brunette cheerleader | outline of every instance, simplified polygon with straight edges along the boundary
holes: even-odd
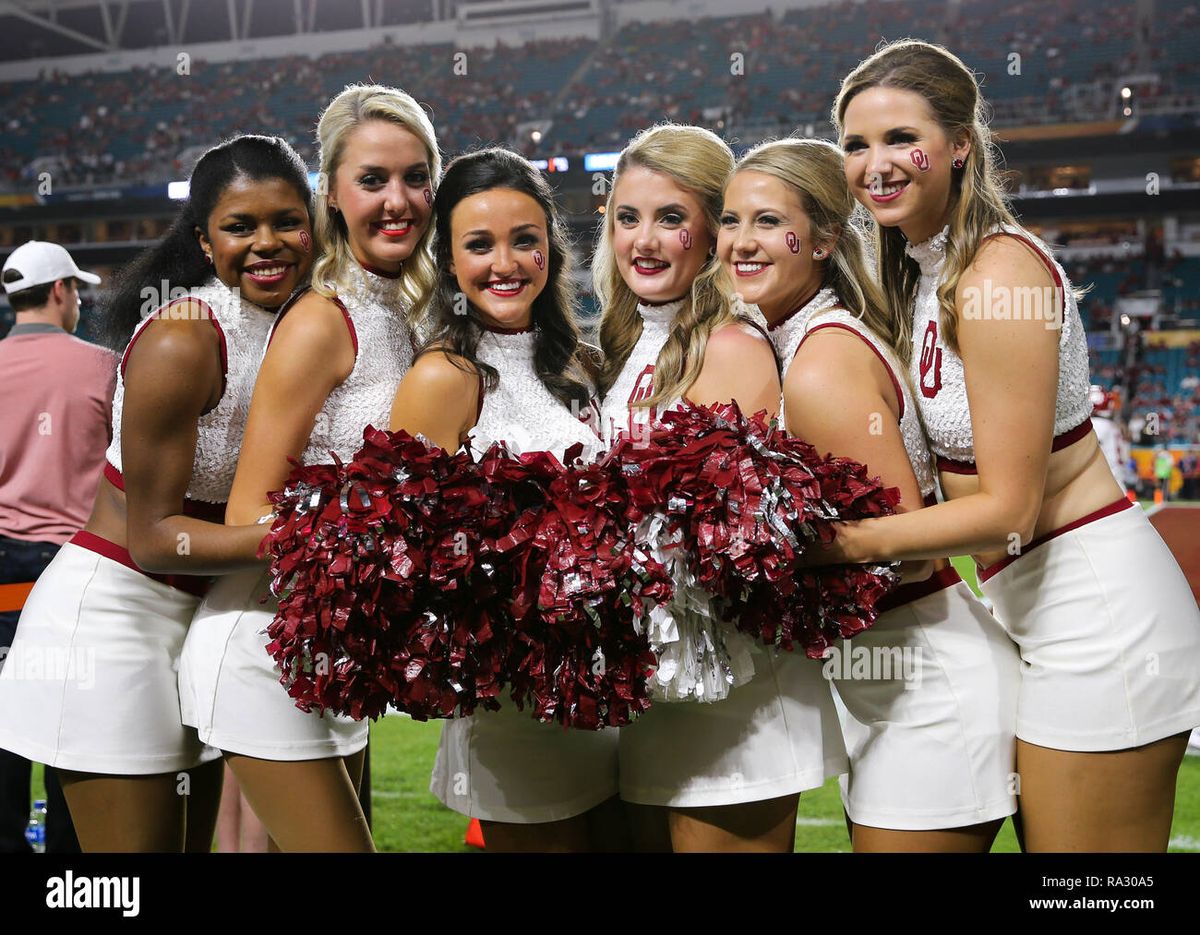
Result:
[[[1013,776],[1017,649],[946,560],[938,560],[919,572],[929,577],[894,591],[872,629],[836,646],[824,670],[835,682],[851,767],[842,789],[855,851],[988,850],[1004,817],[1016,811]],[[787,431],[824,450],[862,462],[888,486],[900,487],[902,512],[936,502],[934,471],[906,376],[889,343],[894,327],[865,264],[854,199],[846,185],[840,149],[826,141],[790,139],[760,145],[741,158],[726,190],[717,250],[741,296],[764,313],[783,368],[780,414]],[[865,652],[879,670],[860,673],[856,662]]]
[[[1176,777],[1190,728],[1200,723],[1200,613],[1176,561],[1137,505],[1125,499],[1091,432],[1086,340],[1072,287],[1045,244],[1017,225],[1001,193],[976,78],[962,62],[943,48],[915,40],[887,45],[846,76],[835,106],[849,187],[877,221],[879,273],[895,322],[898,348],[908,364],[946,502],[924,510],[847,525],[830,554],[838,560],[920,559],[969,552],[975,556],[983,589],[1021,655],[1016,724],[1019,812],[1027,850],[1164,850],[1169,839]]]
[[[723,188],[734,162],[728,147],[708,130],[663,124],[639,134],[619,156],[593,267],[596,291],[602,305],[600,339],[605,354],[602,422],[608,431],[633,431],[685,398],[699,404],[736,401],[744,412],[776,414],[781,396],[773,350],[762,331],[735,316],[727,280],[714,255]],[[798,794],[845,770],[846,758],[829,686],[811,660],[754,647],[749,656],[754,672],[747,682],[732,688],[726,698],[710,703],[660,701],[620,734],[621,799],[638,806],[636,824],[642,847],[677,850],[793,850]],[[709,642],[736,641],[738,634],[713,624]]]
[[[262,348],[276,310],[310,271],[310,194],[304,165],[288,144],[277,138],[243,135],[203,154],[191,177],[189,198],[162,243],[136,260],[110,304],[107,330],[114,347],[124,346],[113,409],[113,438],[103,479],[89,523],[55,557],[25,604],[16,644],[0,679],[0,745],[58,768],[82,847],[89,851],[209,851],[222,779],[219,755],[180,723],[176,672],[187,628],[212,574],[253,566],[263,528],[221,526]],[[23,663],[54,658],[72,661],[62,670],[24,679]],[[163,286],[179,295],[160,296]]]
[[[267,493],[283,487],[293,457],[303,463],[328,462],[332,453],[347,461],[361,447],[364,427],[384,424],[396,387],[412,360],[410,312],[413,297],[431,280],[428,220],[440,159],[432,126],[418,104],[405,92],[377,86],[351,86],[334,98],[320,118],[321,175],[316,212],[317,237],[324,250],[313,269],[313,289],[286,310],[273,330],[255,390],[238,470],[230,497],[228,522],[253,523],[272,512]],[[184,722],[196,727],[202,739],[223,750],[250,803],[281,850],[364,851],[374,848],[356,793],[368,724],[298,711],[280,683],[263,634],[276,608],[268,598],[267,575],[261,568],[220,580],[200,608],[181,657],[180,690]]]
[[[486,149],[457,158],[446,170],[435,204],[435,262],[440,274],[422,306],[434,334],[397,390],[390,427],[422,435],[438,447],[454,452],[467,443],[476,458],[499,440],[516,452],[550,451],[560,458],[574,443],[583,443],[585,458],[601,448],[593,402],[596,359],[581,341],[575,324],[570,249],[556,211],[552,190],[537,170],[519,155],[500,149]],[[583,851],[607,847],[619,815],[617,795],[617,731],[573,730],[541,722],[507,704],[501,710],[445,721],[430,789],[448,807],[482,821],[488,851]]]

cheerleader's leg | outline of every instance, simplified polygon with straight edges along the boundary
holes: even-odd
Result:
[[[849,824],[854,853],[988,853],[1004,820],[998,819],[985,823],[957,828],[923,831],[900,831]]]
[[[189,770],[190,786],[186,799],[186,826],[184,850],[189,853],[211,853],[224,780],[224,761],[220,758],[216,758]]]
[[[374,843],[357,796],[355,773],[360,777],[362,756],[286,761],[265,760],[240,754],[226,753],[227,759],[248,801],[282,852],[375,852]],[[322,816],[320,820],[312,821],[314,815]]]
[[[175,772],[149,775],[123,776],[77,772],[59,768],[59,776],[83,852],[109,852],[178,853],[183,851],[185,839],[186,797],[180,793],[181,774]]]
[[[668,815],[672,847],[675,852],[745,852],[790,853],[794,850],[796,821],[799,793],[770,799],[740,804],[697,808],[671,808]]]
[[[1134,749],[1099,752],[1061,751],[1017,740],[1017,766],[1021,781],[1020,809],[1023,817],[1025,849],[1029,852],[1165,852],[1169,842],[1174,809],[1177,776],[1190,733],[1184,732]]]

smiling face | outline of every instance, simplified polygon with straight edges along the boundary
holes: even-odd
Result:
[[[892,88],[874,87],[855,95],[845,109],[841,141],[845,154],[846,179],[857,200],[869,210],[882,227],[899,227],[911,242],[922,242],[940,231],[949,212],[954,158],[966,159],[970,146],[966,139],[956,144],[943,131],[926,101],[915,92]]]
[[[792,311],[819,289],[823,276],[823,265],[813,251],[828,255],[829,244],[814,244],[810,220],[795,189],[773,175],[752,170],[736,172],[726,189],[717,247],[718,256],[728,272],[736,290],[748,304],[756,304],[771,323]]]
[[[432,185],[428,154],[422,141],[413,133],[388,120],[369,120],[356,127],[347,137],[329,189],[328,204],[340,212],[346,225],[351,252],[360,264],[389,273],[399,272],[401,265],[412,253],[429,223],[431,213]]]
[[[527,194],[509,189],[492,189],[463,198],[452,210],[450,218],[451,261],[449,269],[456,277],[460,289],[488,326],[504,328],[528,328],[532,323],[532,304],[546,286],[549,275],[549,250],[546,215],[539,203]]]
[[[622,279],[640,299],[652,303],[672,301],[686,295],[706,262],[713,244],[702,203],[695,193],[678,185],[671,176],[633,164],[621,174],[612,197],[612,248]]]
[[[245,299],[264,308],[276,308],[290,296],[311,266],[311,229],[307,203],[289,182],[282,179],[254,180],[239,176],[225,188],[208,218],[208,234],[198,230],[197,235],[202,248],[211,257],[215,273],[226,286],[239,289]]]

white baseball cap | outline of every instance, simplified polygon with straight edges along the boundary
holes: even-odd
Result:
[[[101,278],[96,274],[79,269],[66,249],[55,243],[36,241],[28,241],[11,253],[3,267],[3,274],[14,268],[21,273],[21,278],[11,281],[2,281],[5,293],[12,294],[39,285],[69,278],[77,278],[92,285],[101,283]],[[1,274],[0,280],[5,280]]]

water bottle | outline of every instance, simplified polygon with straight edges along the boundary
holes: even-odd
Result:
[[[46,800],[35,800],[30,815],[26,830],[26,839],[34,853],[45,853],[46,820]]]

